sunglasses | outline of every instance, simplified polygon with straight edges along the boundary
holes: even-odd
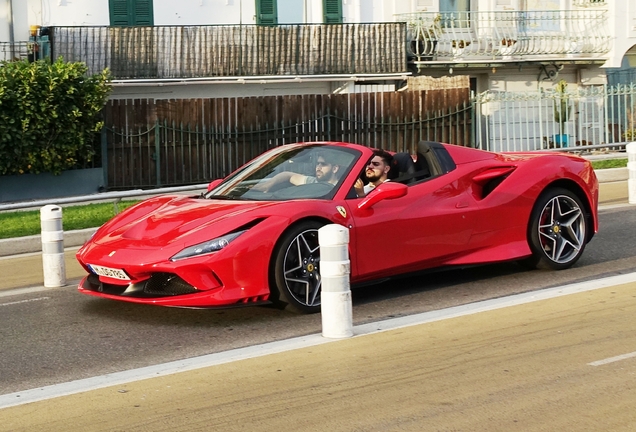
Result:
[[[323,161],[318,161],[316,164],[316,166],[327,166],[331,165],[330,163]]]

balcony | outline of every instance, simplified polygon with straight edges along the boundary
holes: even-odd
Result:
[[[419,67],[460,63],[465,64],[498,61],[544,61],[569,59],[575,60],[602,61],[607,60],[602,56],[609,52],[611,47],[611,38],[608,27],[608,11],[595,8],[588,8],[584,10],[475,12],[457,13],[444,13],[424,12],[398,15],[395,20],[407,22],[407,51],[411,63]]]
[[[22,41],[17,42],[0,42],[0,62],[5,61],[28,60],[32,61],[36,59],[43,58],[39,56],[40,50],[40,44],[32,42]]]
[[[53,59],[61,56],[68,61],[81,61],[86,63],[91,74],[109,68],[115,80],[155,80],[194,79],[216,77],[247,77],[280,75],[381,74],[402,73],[406,71],[406,23],[379,23],[373,24],[250,26],[246,25],[126,27],[51,27]]]

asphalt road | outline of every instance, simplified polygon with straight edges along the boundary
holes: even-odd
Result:
[[[15,431],[247,431],[489,431],[631,431],[636,427],[635,396],[632,377],[636,374],[636,321],[632,318],[636,312],[635,282],[623,284],[394,330],[155,378],[121,384],[0,410],[0,429]]]

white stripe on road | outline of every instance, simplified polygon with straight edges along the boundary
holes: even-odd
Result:
[[[20,304],[33,302],[37,301],[46,300],[50,299],[50,297],[41,297],[39,298],[38,298],[23,300],[0,304],[0,307],[5,306],[15,305]]]
[[[6,290],[7,291],[0,290],[0,298],[20,295],[38,293],[36,292],[48,291],[53,290],[59,288],[65,288],[63,287],[52,287],[37,286],[31,287],[12,289]],[[77,285],[72,284],[68,284],[64,287],[75,286]]]
[[[625,354],[593,362],[589,363],[588,364],[588,365],[593,366],[599,366],[619,361],[636,357],[636,352],[632,352],[632,353]]]
[[[38,388],[0,395],[0,409],[98,389],[152,378],[224,364],[235,361],[294,350],[341,340],[324,338],[319,334],[300,337],[222,352],[125,371]],[[636,272],[520,294],[403,317],[357,326],[353,328],[356,337],[422,324],[544,300],[623,284],[636,282]]]

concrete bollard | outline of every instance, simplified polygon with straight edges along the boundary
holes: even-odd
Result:
[[[66,285],[66,277],[63,239],[64,235],[62,225],[62,211],[61,207],[54,205],[46,205],[40,209],[41,219],[41,232],[42,252],[44,283],[44,287],[60,287]]]
[[[319,229],[321,292],[322,336],[328,338],[344,338],[353,336],[352,311],[352,303],[349,278],[350,274],[350,264],[348,252],[349,232],[347,228],[336,224],[330,224]]]
[[[628,157],[628,162],[627,166],[629,175],[628,180],[628,200],[629,204],[636,204],[636,142],[631,142],[626,145],[626,149]]]

